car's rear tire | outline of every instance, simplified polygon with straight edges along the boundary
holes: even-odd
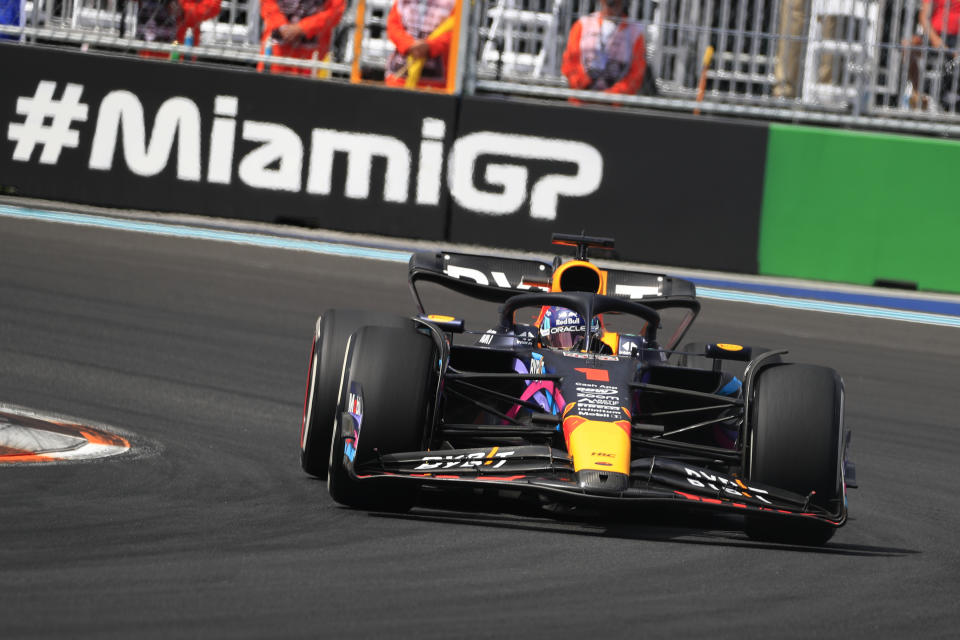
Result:
[[[348,339],[359,328],[369,325],[400,327],[413,327],[411,319],[398,316],[367,311],[331,309],[324,312],[318,320],[315,332],[308,373],[300,437],[300,456],[302,469],[307,473],[325,479],[327,475],[331,437],[335,418],[340,381]]]
[[[358,480],[347,471],[348,462],[358,469],[384,454],[417,451],[423,447],[423,436],[436,387],[434,369],[436,362],[435,347],[431,337],[412,328],[405,329],[367,326],[357,331],[350,340],[341,386],[337,424],[333,429],[328,479],[328,489],[335,502],[355,508],[402,511],[410,510],[416,500],[418,486],[408,481],[384,479],[372,480]],[[354,445],[355,453],[352,462],[348,460],[346,434],[353,434],[356,424],[349,411],[352,407],[351,393],[361,395],[362,416]]]
[[[842,468],[843,384],[837,372],[830,368],[800,364],[780,364],[763,369],[755,379],[749,428],[748,480],[787,490],[805,496],[814,492],[810,502],[841,518],[845,510]],[[751,538],[794,544],[817,545],[826,543],[835,532],[836,526],[818,520],[758,516],[747,517],[746,532]]]

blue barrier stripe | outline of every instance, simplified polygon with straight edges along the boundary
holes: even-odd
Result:
[[[347,257],[406,263],[411,255],[411,251],[383,249],[347,244],[216,229],[75,213],[47,211],[0,204],[0,215],[10,217],[153,234],[165,236],[206,240],[269,248],[292,250]],[[805,294],[830,294],[830,299],[818,299],[770,294],[765,291],[787,291],[795,288],[722,280],[697,279],[699,283],[720,282],[739,289],[763,287],[764,292],[698,286],[697,295],[703,298],[774,306],[785,308],[903,321],[943,326],[960,327],[960,304],[945,303],[939,308],[953,310],[956,306],[956,315],[931,313],[889,307],[895,303],[901,303],[905,299],[888,296],[865,296],[834,291],[802,290]],[[888,307],[874,306],[854,303],[865,298],[882,302]]]
[[[859,293],[820,289],[790,285],[780,285],[761,283],[749,283],[718,279],[694,277],[689,279],[699,286],[712,287],[720,289],[732,289],[762,293],[794,298],[802,298],[849,303],[877,307],[886,307],[944,315],[960,316],[960,301],[956,302],[867,293]]]
[[[698,287],[697,295],[704,298],[766,305],[794,309],[866,317],[908,321],[917,323],[956,327],[960,327],[960,317],[908,311],[903,310],[798,298],[791,298],[780,296],[738,291]]]

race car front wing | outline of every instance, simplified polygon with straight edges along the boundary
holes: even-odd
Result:
[[[685,503],[701,507],[731,510],[773,516],[811,518],[840,527],[846,520],[845,503],[838,513],[829,513],[811,501],[813,494],[806,496],[745,480],[737,477],[661,456],[635,459],[631,462],[629,484],[625,490],[612,491],[597,489],[595,483],[585,482],[575,470],[571,459],[566,452],[546,445],[525,445],[463,449],[450,449],[382,455],[373,463],[354,470],[351,460],[343,458],[347,469],[357,480],[374,482],[378,480],[409,481],[434,486],[452,484],[483,487],[498,486],[538,493],[560,502],[601,505],[660,502]]]

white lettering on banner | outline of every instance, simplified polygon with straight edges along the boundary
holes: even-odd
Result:
[[[416,193],[416,204],[436,205],[440,202],[441,190],[441,169],[443,162],[443,139],[445,135],[446,126],[444,121],[434,118],[424,118],[421,129],[422,140],[420,147]]]
[[[347,173],[345,191],[346,198],[365,199],[369,196],[371,167],[374,156],[384,157],[387,161],[383,199],[388,202],[406,202],[408,192],[410,168],[410,151],[402,141],[391,136],[345,132],[328,129],[313,129],[312,144],[307,192],[328,195],[331,191],[334,155],[336,151],[347,152]]]
[[[238,111],[238,99],[234,96],[216,96],[214,111],[216,117],[212,128],[210,142],[210,155],[208,164],[207,181],[216,184],[231,184],[232,163],[234,152],[236,129],[236,123],[235,118]]]
[[[106,95],[100,105],[89,161],[90,169],[111,170],[117,141],[122,134],[124,158],[129,169],[137,175],[148,177],[159,174],[167,165],[175,136],[178,142],[177,165],[177,176],[180,180],[197,182],[201,180],[200,137],[200,112],[193,100],[183,97],[173,97],[165,101],[158,110],[149,142],[146,137],[143,108],[137,96],[128,91],[116,90]]]
[[[244,157],[238,168],[238,175],[243,182],[252,187],[276,190],[299,192],[301,187],[303,151],[302,141],[293,130],[280,124],[247,120],[243,124],[242,136],[244,140],[263,143]],[[279,163],[276,169],[269,168],[274,163]]]
[[[556,218],[559,196],[580,197],[589,195],[600,187],[603,171],[603,158],[594,146],[582,142],[485,131],[469,134],[458,139],[452,147],[448,164],[448,180],[451,193],[458,204],[469,210],[492,215],[514,214],[526,201],[529,175],[529,169],[522,165],[496,162],[487,165],[484,176],[487,182],[501,191],[480,191],[474,183],[474,168],[479,159],[484,156],[501,156],[531,160],[548,160],[577,164],[577,173],[573,175],[549,174],[539,179],[530,189],[530,216],[537,219],[552,220]]]
[[[236,162],[238,179],[252,188],[331,195],[335,154],[346,154],[345,198],[362,200],[370,197],[372,166],[376,157],[386,160],[382,201],[406,204],[412,195],[416,205],[437,206],[441,200],[444,175],[453,198],[464,209],[490,215],[515,214],[529,199],[529,214],[534,219],[555,220],[560,197],[584,197],[598,190],[603,178],[603,158],[597,149],[586,142],[486,131],[470,133],[456,140],[445,155],[446,123],[441,119],[426,116],[421,122],[415,188],[410,187],[413,153],[402,139],[387,135],[322,128],[311,129],[306,181],[303,185],[305,149],[304,138],[286,124],[249,120],[238,122],[239,97],[218,94],[214,100],[206,173],[207,183],[226,185],[233,183],[238,123],[244,141],[260,143]],[[201,144],[202,118],[196,102],[183,96],[170,97],[159,106],[148,136],[143,105],[137,95],[127,90],[114,90],[105,95],[99,106],[88,162],[90,170],[112,171],[117,144],[121,141],[123,161],[131,173],[150,178],[166,170],[176,141],[176,177],[184,182],[201,182],[203,175]],[[56,165],[63,149],[78,148],[81,134],[75,126],[86,121],[89,106],[79,101],[85,86],[67,82],[61,98],[55,99],[58,82],[41,79],[33,96],[18,96],[16,112],[24,120],[8,124],[7,139],[15,143],[13,160],[30,163],[34,148],[41,146],[39,163]],[[557,162],[575,166],[575,173],[549,173],[533,180],[523,161]],[[502,273],[477,274],[464,276],[503,287],[508,281]],[[486,157],[492,159],[484,168],[485,185],[474,184],[476,164]]]
[[[57,83],[41,79],[33,97],[23,96],[18,97],[15,111],[26,119],[21,123],[10,123],[8,127],[8,139],[16,143],[12,157],[14,161],[29,162],[35,146],[40,145],[41,149],[39,160],[40,164],[57,165],[62,148],[76,148],[79,144],[79,131],[73,128],[73,122],[86,122],[88,115],[88,105],[80,102],[84,86],[70,83],[66,85],[60,100],[54,99]]]

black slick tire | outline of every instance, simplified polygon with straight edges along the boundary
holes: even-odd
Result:
[[[435,347],[431,337],[413,328],[405,329],[367,326],[356,332],[350,341],[341,385],[337,424],[333,430],[328,478],[328,490],[335,501],[348,507],[403,512],[414,506],[418,489],[417,485],[407,481],[386,478],[359,480],[350,475],[347,466],[359,469],[376,460],[378,455],[420,450],[436,385],[434,370],[436,362]],[[351,393],[361,395],[362,415],[355,443],[355,456],[351,462],[347,455],[347,436],[352,436],[357,425],[347,410],[353,407]]]
[[[834,369],[806,364],[782,364],[766,368],[759,373],[754,385],[748,446],[748,479],[806,496],[813,492],[811,503],[839,516],[845,513],[842,467],[843,390],[841,378]],[[758,516],[747,517],[746,532],[751,538],[791,544],[818,545],[826,543],[835,532],[836,526],[817,520],[801,518],[764,517]]]
[[[308,371],[300,437],[300,459],[302,469],[308,474],[325,479],[327,475],[331,437],[337,408],[339,387],[347,344],[350,337],[357,329],[367,325],[381,325],[399,327],[413,327],[412,320],[398,316],[368,311],[330,309],[321,314],[316,326]]]

